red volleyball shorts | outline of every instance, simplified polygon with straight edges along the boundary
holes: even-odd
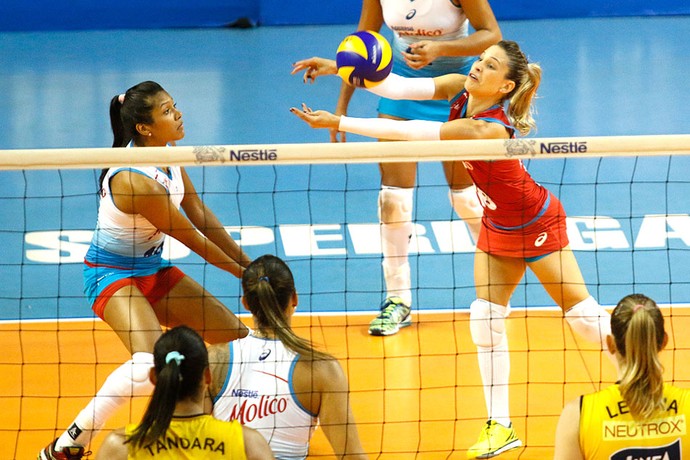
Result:
[[[174,266],[169,266],[151,275],[138,277],[131,277],[119,279],[106,287],[97,297],[92,307],[97,316],[103,319],[105,307],[112,296],[120,289],[125,286],[134,285],[139,289],[150,304],[156,303],[166,296],[175,285],[186,276],[180,269]]]
[[[569,244],[566,226],[566,215],[561,203],[555,196],[551,195],[549,205],[542,215],[534,222],[523,228],[507,230],[497,228],[484,216],[482,220],[482,227],[477,244],[477,248],[489,254],[500,256],[529,259],[541,257],[560,250]]]

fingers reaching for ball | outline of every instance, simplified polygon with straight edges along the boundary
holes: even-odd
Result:
[[[294,114],[299,118],[306,122],[311,128],[337,128],[340,121],[340,117],[323,110],[311,111],[313,110],[303,103],[301,109],[294,107],[290,107],[290,112]]]
[[[295,74],[303,70],[306,72],[304,72],[303,81],[313,83],[318,76],[329,75],[335,75],[337,71],[335,61],[333,60],[317,57],[307,58],[293,63],[293,68],[290,74]]]

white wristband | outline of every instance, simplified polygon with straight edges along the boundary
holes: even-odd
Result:
[[[440,140],[440,132],[443,122],[416,120],[409,120],[405,121],[380,118],[359,118],[340,116],[339,131],[351,133],[379,139],[400,140]]]
[[[389,99],[401,100],[399,99],[412,100],[429,100],[433,99],[435,92],[435,84],[433,78],[426,77],[420,78],[407,78],[394,74],[389,74],[389,76],[378,85],[367,90],[373,93]]]

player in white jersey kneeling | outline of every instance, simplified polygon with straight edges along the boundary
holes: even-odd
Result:
[[[246,338],[208,348],[213,379],[209,391],[214,405],[213,414],[221,420],[238,420],[243,424],[258,430],[268,441],[277,459],[305,459],[308,453],[309,442],[316,426],[320,424],[338,459],[366,459],[349,402],[348,381],[340,365],[334,357],[314,349],[310,342],[297,336],[291,329],[291,320],[298,302],[293,275],[284,260],[271,255],[264,255],[251,263],[244,273],[242,280],[243,294],[242,303],[253,316],[255,328]]]

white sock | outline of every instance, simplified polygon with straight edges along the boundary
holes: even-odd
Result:
[[[383,259],[382,264],[387,293],[387,297],[398,296],[409,306],[412,302],[409,257],[409,246],[414,228],[412,221],[413,193],[413,188],[405,188],[383,187],[379,195],[379,216],[381,223],[381,235]]]
[[[409,307],[412,303],[410,267],[408,258],[409,248],[409,242],[411,235],[413,225],[411,222],[403,226],[393,226],[383,223],[381,228],[383,247],[383,260],[382,264],[387,293],[387,297],[396,296],[400,297]]]
[[[492,348],[477,347],[479,366],[483,384],[486,405],[489,419],[493,420],[507,427],[510,427],[509,390],[510,360],[507,340],[503,340],[502,343]]]
[[[63,447],[76,445],[87,446],[109,418],[113,415],[116,410],[133,396],[143,396],[150,395],[153,390],[153,385],[149,379],[149,372],[154,363],[152,354],[147,352],[138,352],[133,354],[132,359],[123,364],[110,374],[97,394],[79,414],[71,425],[59,438],[56,444],[56,451]]]
[[[482,380],[488,417],[505,426],[510,426],[509,394],[510,359],[508,348],[508,341],[505,329],[505,318],[509,312],[508,307],[486,301],[482,299],[477,299],[470,305],[470,330],[473,341],[477,347],[477,354],[479,367]]]
[[[483,209],[478,199],[475,186],[471,186],[466,188],[458,190],[449,190],[449,198],[453,208],[457,214],[466,224],[476,244],[478,240],[481,227],[481,221],[483,213]]]

